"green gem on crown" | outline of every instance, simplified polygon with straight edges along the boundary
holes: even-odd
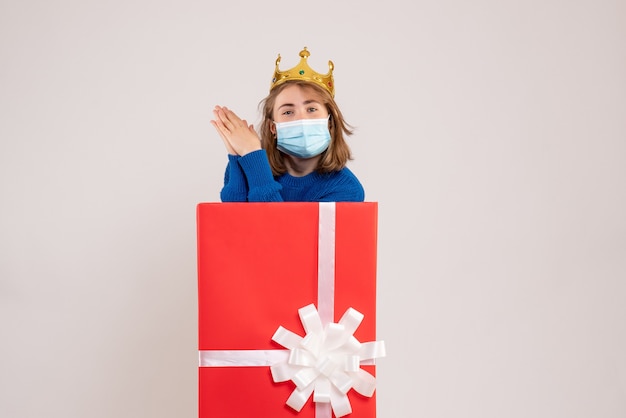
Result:
[[[301,75],[302,75],[306,72],[304,70],[300,70],[299,73]]]

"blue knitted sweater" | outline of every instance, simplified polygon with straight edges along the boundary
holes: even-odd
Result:
[[[265,150],[257,150],[242,157],[229,155],[224,180],[224,186],[221,191],[221,201],[226,202],[273,202],[288,201],[311,202],[334,201],[334,202],[347,201],[360,202],[364,201],[364,190],[358,179],[347,167],[338,171],[324,174],[314,172],[302,177],[295,177],[286,173],[277,177],[273,177]]]

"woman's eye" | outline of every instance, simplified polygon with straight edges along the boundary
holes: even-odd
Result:
[[[308,107],[308,112],[315,112],[317,109],[314,107],[310,107],[309,109]]]
[[[290,115],[294,112],[290,110],[288,110],[282,113],[284,115]]]

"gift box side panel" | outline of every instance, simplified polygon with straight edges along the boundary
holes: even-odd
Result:
[[[310,398],[299,413],[285,404],[295,386],[292,382],[274,383],[268,368],[250,367],[214,367],[214,368],[199,368],[199,418],[246,418],[250,417],[293,418],[315,418],[315,405]],[[376,418],[376,393],[370,398],[361,395],[352,390],[348,394],[352,409],[352,413],[347,418]],[[374,366],[362,366],[369,373],[374,374]]]
[[[336,240],[335,321],[337,322],[348,308],[352,307],[364,315],[364,319],[354,335],[361,342],[376,340],[376,278],[377,260],[377,213],[378,207],[376,202],[365,203],[338,203],[336,214]]]
[[[199,348],[203,350],[210,349],[269,349],[282,348],[270,339],[279,325],[299,334],[305,335],[296,310],[317,300],[317,263],[318,209],[316,204],[290,203],[202,204],[198,206],[198,280],[199,302]]]
[[[297,309],[310,303],[317,303],[317,277],[318,203],[238,204],[198,204],[198,279],[199,301],[199,346],[200,350],[223,349],[270,349],[282,348],[269,339],[279,324],[304,336]],[[336,214],[336,244],[335,322],[339,320],[349,306],[366,315],[355,336],[360,341],[375,341],[377,203],[338,203]],[[294,387],[291,382],[273,383],[267,367],[200,367],[200,418],[263,416],[313,418],[314,405],[310,399],[300,415],[284,404]],[[349,395],[354,418],[376,418],[376,399],[364,397],[351,389]],[[241,408],[242,399],[249,399],[242,414],[232,415],[232,408]],[[375,366],[363,366],[370,374],[375,375]]]
[[[299,413],[285,404],[295,386],[291,382],[273,383],[268,367],[213,367],[213,368],[199,368],[199,418],[252,418],[261,417],[284,418],[315,418],[315,408],[311,401],[307,403]]]
[[[336,261],[335,270],[336,274],[335,289],[335,321],[337,322],[350,306],[364,315],[363,320],[354,335],[357,340],[364,342],[376,340],[376,296],[377,262],[378,214],[378,202],[352,203],[337,203],[336,214]],[[352,389],[348,394],[353,412],[347,417],[362,418],[376,418],[376,394],[369,398],[359,394]],[[361,367],[375,377],[377,368],[373,365]]]

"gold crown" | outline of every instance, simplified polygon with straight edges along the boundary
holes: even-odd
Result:
[[[318,73],[309,67],[306,59],[311,55],[305,46],[304,49],[298,54],[301,58],[299,63],[294,67],[286,71],[280,71],[279,66],[281,58],[280,54],[279,54],[275,64],[275,72],[271,83],[270,90],[288,80],[301,80],[315,83],[325,89],[334,97],[335,87],[332,73],[334,68],[334,65],[332,61],[328,60],[329,69],[328,73],[324,75]]]

